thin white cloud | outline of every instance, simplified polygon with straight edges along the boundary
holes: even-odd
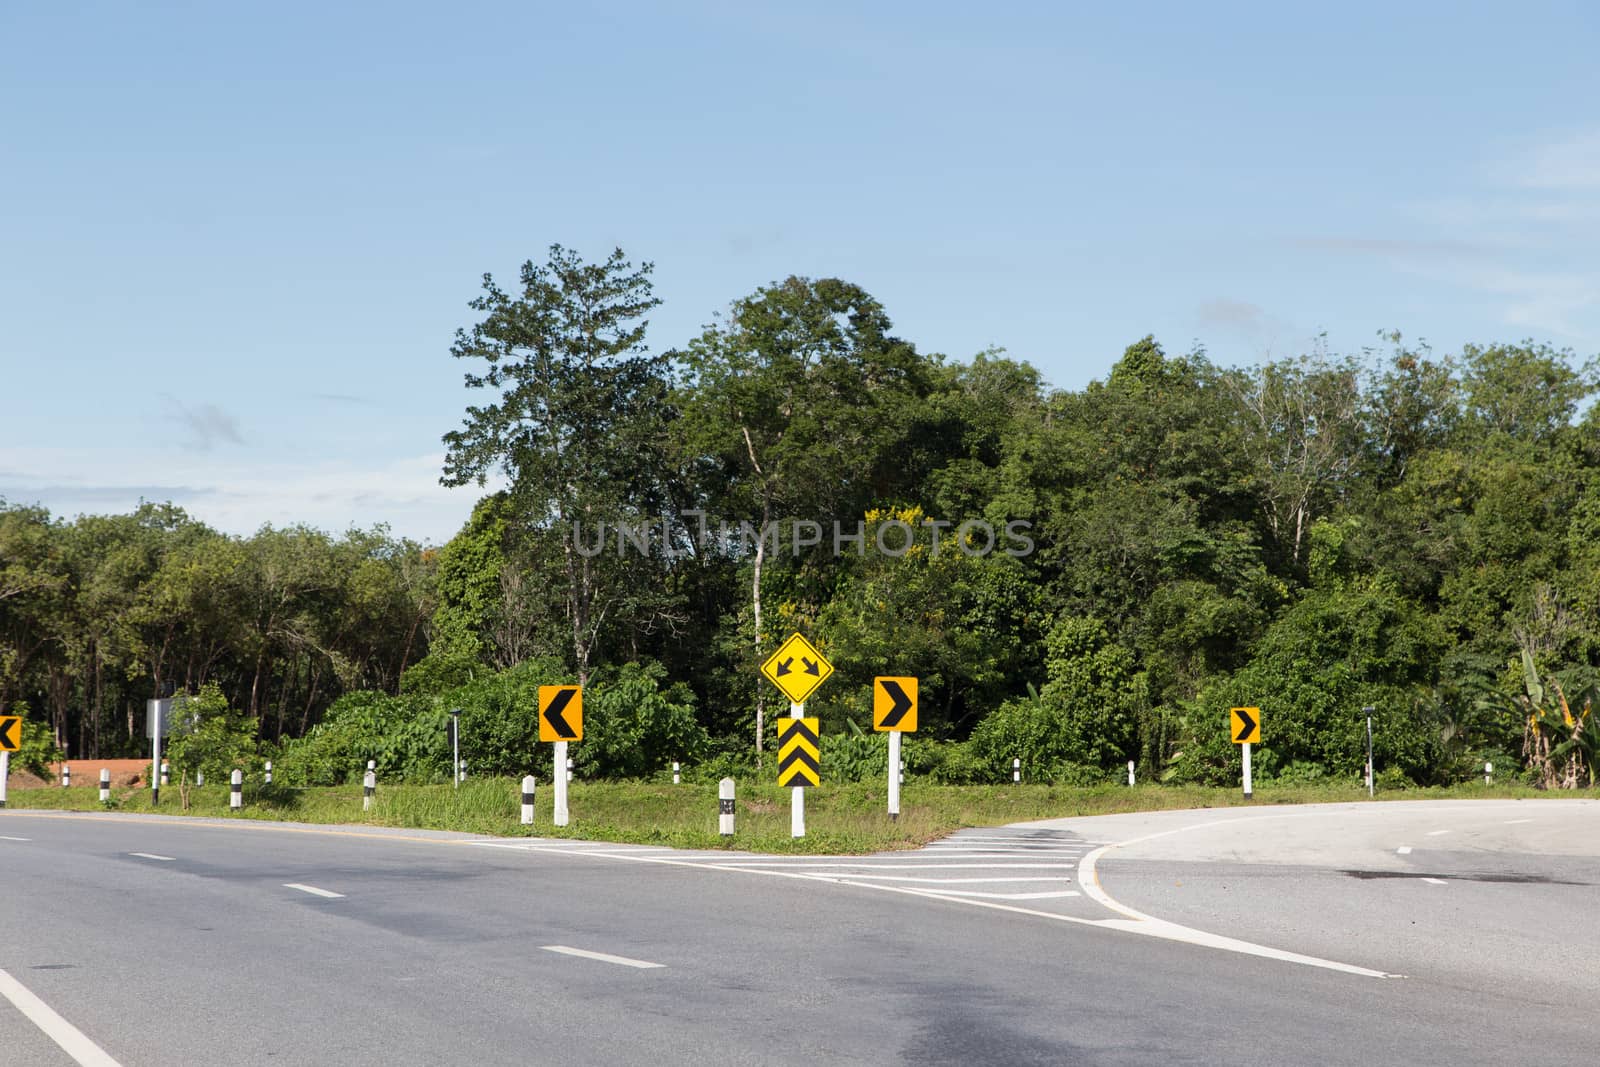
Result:
[[[1563,137],[1534,146],[1525,159],[1518,161],[1517,185],[1536,190],[1600,192],[1600,130],[1590,130]]]
[[[99,450],[37,447],[16,450],[11,457],[27,475],[0,482],[0,496],[14,504],[40,503],[64,518],[83,513],[117,513],[131,510],[142,500],[176,503],[197,519],[225,532],[247,535],[265,524],[280,526],[302,523],[334,532],[386,522],[396,535],[441,544],[459,530],[479,497],[497,487],[448,489],[438,484],[444,456],[436,453],[391,460],[327,460],[265,463],[216,460],[209,456],[175,449],[132,450],[111,454]],[[160,472],[161,482],[151,480],[151,472]]]

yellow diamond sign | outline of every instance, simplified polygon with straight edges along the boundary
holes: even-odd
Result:
[[[797,632],[791,635],[761,666],[761,673],[775,685],[795,704],[803,703],[833,672],[833,667],[816,649],[813,645]]]

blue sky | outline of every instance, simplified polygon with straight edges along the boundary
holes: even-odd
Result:
[[[469,396],[447,348],[485,271],[505,279],[556,241],[597,259],[615,246],[657,265],[652,347],[678,346],[728,302],[787,274],[846,277],[870,290],[918,347],[962,359],[996,344],[1070,388],[1104,375],[1126,344],[1150,332],[1175,352],[1200,342],[1222,364],[1299,353],[1323,330],[1336,351],[1356,351],[1392,327],[1451,352],[1465,342],[1537,338],[1588,356],[1600,349],[1600,15],[1584,4],[1249,5],[694,3],[668,5],[51,3],[10,0],[0,11],[0,493],[65,514],[128,510],[140,498],[171,499],[225,531],[304,521],[334,530],[386,521],[397,533],[442,542],[461,524],[476,494],[437,487],[443,433],[458,425]]]

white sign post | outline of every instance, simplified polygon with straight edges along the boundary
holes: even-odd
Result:
[[[892,820],[897,819],[900,812],[900,803],[901,731],[896,730],[888,733],[888,814]]]
[[[1242,749],[1243,795],[1245,799],[1250,799],[1252,795],[1252,782],[1251,753],[1252,745],[1248,742],[1243,742]]]
[[[147,702],[147,731],[153,744],[151,784],[152,794],[152,806],[156,806],[159,802],[160,785],[164,776],[160,755],[161,739],[168,727],[172,703],[170,699],[160,700],[152,699]]]
[[[567,755],[568,741],[555,741],[554,746],[554,802],[553,825],[565,827],[569,823]]]
[[[10,756],[9,750],[0,750],[0,808],[5,808],[7,800],[8,780]]]
[[[791,804],[791,838],[803,838],[805,834],[805,788],[801,786],[794,786],[791,790],[792,797]],[[790,703],[790,719],[799,719],[804,717],[804,703]]]

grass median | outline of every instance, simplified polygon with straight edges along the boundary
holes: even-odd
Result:
[[[520,826],[520,781],[481,777],[460,786],[379,784],[371,811],[363,811],[360,784],[306,789],[246,782],[241,812],[231,813],[227,784],[190,787],[186,811],[177,786],[165,787],[159,808],[152,808],[148,789],[114,789],[109,806],[98,801],[98,787],[12,789],[11,806],[16,809],[97,810],[110,806],[120,811],[449,830],[505,836],[533,836],[654,844],[706,849],[729,848],[776,853],[855,854],[916,847],[965,827],[993,826],[1026,820],[1156,810],[1295,803],[1366,801],[1366,790],[1358,785],[1258,783],[1253,800],[1245,802],[1238,789],[1161,785],[1077,787],[1033,785],[946,786],[910,783],[903,788],[901,817],[890,820],[881,783],[834,784],[807,790],[807,836],[797,840],[790,836],[789,790],[768,784],[739,784],[736,835],[730,839],[719,836],[716,783],[572,782],[569,788],[569,826],[552,826],[553,791],[546,782],[538,787],[535,825]],[[1595,790],[1552,793],[1521,786],[1469,784],[1447,788],[1379,791],[1377,800],[1594,797]]]

